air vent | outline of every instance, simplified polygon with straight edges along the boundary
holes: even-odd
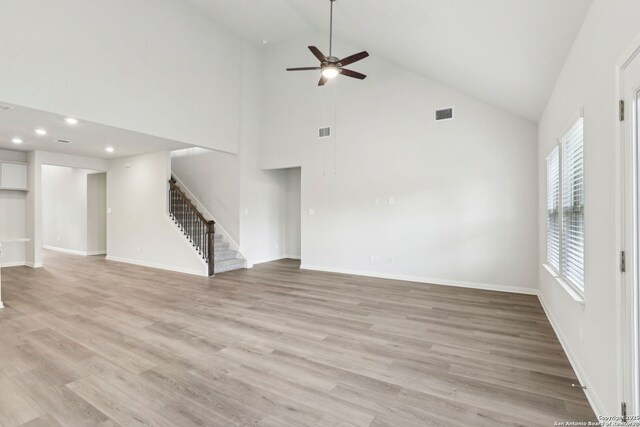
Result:
[[[319,139],[331,137],[331,127],[322,127],[324,128],[319,128],[318,133],[318,135]]]
[[[453,119],[453,107],[449,108],[441,109],[439,109],[435,111],[435,120],[437,121],[448,120]]]
[[[62,144],[70,144],[71,142],[72,141],[62,139],[59,139],[55,141]]]
[[[8,106],[4,105],[0,105],[0,110],[7,111],[8,111],[13,109],[13,107]]]

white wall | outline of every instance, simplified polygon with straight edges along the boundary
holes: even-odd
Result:
[[[81,169],[66,167],[42,165],[42,242],[44,247],[55,248],[81,254],[87,254],[87,177],[90,171]]]
[[[284,170],[285,176],[286,193],[285,202],[285,224],[284,228],[285,234],[283,238],[284,244],[284,253],[287,258],[301,259],[301,168],[291,168]]]
[[[87,176],[87,251],[88,255],[106,254],[106,173],[92,173]]]
[[[237,155],[217,151],[192,148],[172,152],[172,170],[181,181],[187,186],[189,191],[204,205],[206,209],[213,217],[217,224],[221,225],[224,229],[235,242],[239,242],[239,202],[240,196],[239,159]]]
[[[170,153],[165,151],[111,161],[107,177],[107,208],[113,211],[107,215],[107,259],[120,261],[201,275],[206,275],[206,265],[181,232],[168,217],[167,201],[168,185],[171,163]]]
[[[369,75],[365,82],[341,77],[324,88],[317,88],[318,73],[286,73],[284,68],[312,63],[314,59],[303,46],[325,42],[323,37],[311,35],[294,41],[269,47],[265,69],[264,132],[260,166],[267,168],[302,166],[302,262],[306,267],[418,280],[535,292],[537,285],[537,212],[536,125],[410,72],[375,55],[350,67]],[[455,121],[434,123],[434,108],[455,106]],[[317,140],[317,128],[324,124],[334,125],[334,139],[321,141]],[[360,47],[340,45],[342,52],[357,52]],[[369,262],[372,254],[379,261]]]
[[[53,2],[32,0],[1,0],[0,5],[0,56],[8,66],[0,67],[0,91],[3,101],[117,127],[231,152],[237,152],[239,140],[239,105],[241,49],[240,39],[214,22],[198,9],[186,2],[173,0],[132,0],[88,1],[62,0]]]
[[[616,91],[616,63],[639,33],[637,19],[640,14],[640,3],[634,0],[595,0],[592,6],[563,69],[540,123],[538,160],[539,180],[539,258],[545,260],[546,157],[573,119],[584,109],[585,215],[585,305],[577,304],[539,264],[540,294],[579,375],[587,387],[586,393],[598,414],[611,415],[620,413],[617,342],[617,321],[620,315],[616,305],[617,260],[620,248],[616,244],[615,184],[619,173],[616,169],[615,142],[617,136],[616,109],[619,95]]]
[[[0,236],[7,236],[24,237],[26,234],[26,193],[22,192],[0,190]],[[0,259],[0,267],[7,266],[24,265],[26,260],[24,243],[16,243],[3,245],[3,255]],[[0,150],[0,160],[27,163],[28,159],[26,153],[6,150]]]

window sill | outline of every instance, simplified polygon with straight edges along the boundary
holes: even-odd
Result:
[[[581,295],[557,273],[553,269],[553,268],[546,264],[543,264],[543,266],[547,271],[562,287],[569,295],[573,300],[579,304],[584,305],[585,301],[584,296]]]

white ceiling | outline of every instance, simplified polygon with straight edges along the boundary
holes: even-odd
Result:
[[[190,147],[190,145],[108,126],[80,120],[78,124],[71,126],[64,121],[65,117],[50,113],[0,102],[0,105],[14,107],[8,111],[0,109],[0,149],[23,151],[38,150],[107,159],[131,156],[162,150],[172,150]],[[37,127],[47,130],[47,135],[41,137],[34,132]],[[12,138],[20,137],[24,142],[18,145],[11,142]],[[111,153],[104,151],[107,146],[113,147],[115,151]],[[69,140],[70,144],[55,142],[59,139]]]
[[[371,55],[379,55],[449,86],[535,122],[539,120],[558,75],[592,0],[413,0],[393,1],[371,0],[337,0],[334,6],[335,34],[337,38],[368,50]],[[329,0],[187,0],[206,10],[213,18],[245,38],[259,42],[264,39],[274,43],[314,31],[328,31]]]

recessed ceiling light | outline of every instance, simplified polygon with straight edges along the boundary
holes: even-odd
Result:
[[[36,129],[35,132],[37,134],[43,136],[47,134],[47,131],[43,129],[39,128],[40,129]]]
[[[109,153],[113,153],[115,151],[114,148],[109,146],[110,147],[107,147],[106,146],[105,151]]]
[[[74,118],[68,117],[66,118],[65,119],[66,123],[70,125],[74,125],[78,124],[78,120]]]
[[[22,144],[23,142],[23,140],[19,138],[13,138],[12,141],[14,144]]]

